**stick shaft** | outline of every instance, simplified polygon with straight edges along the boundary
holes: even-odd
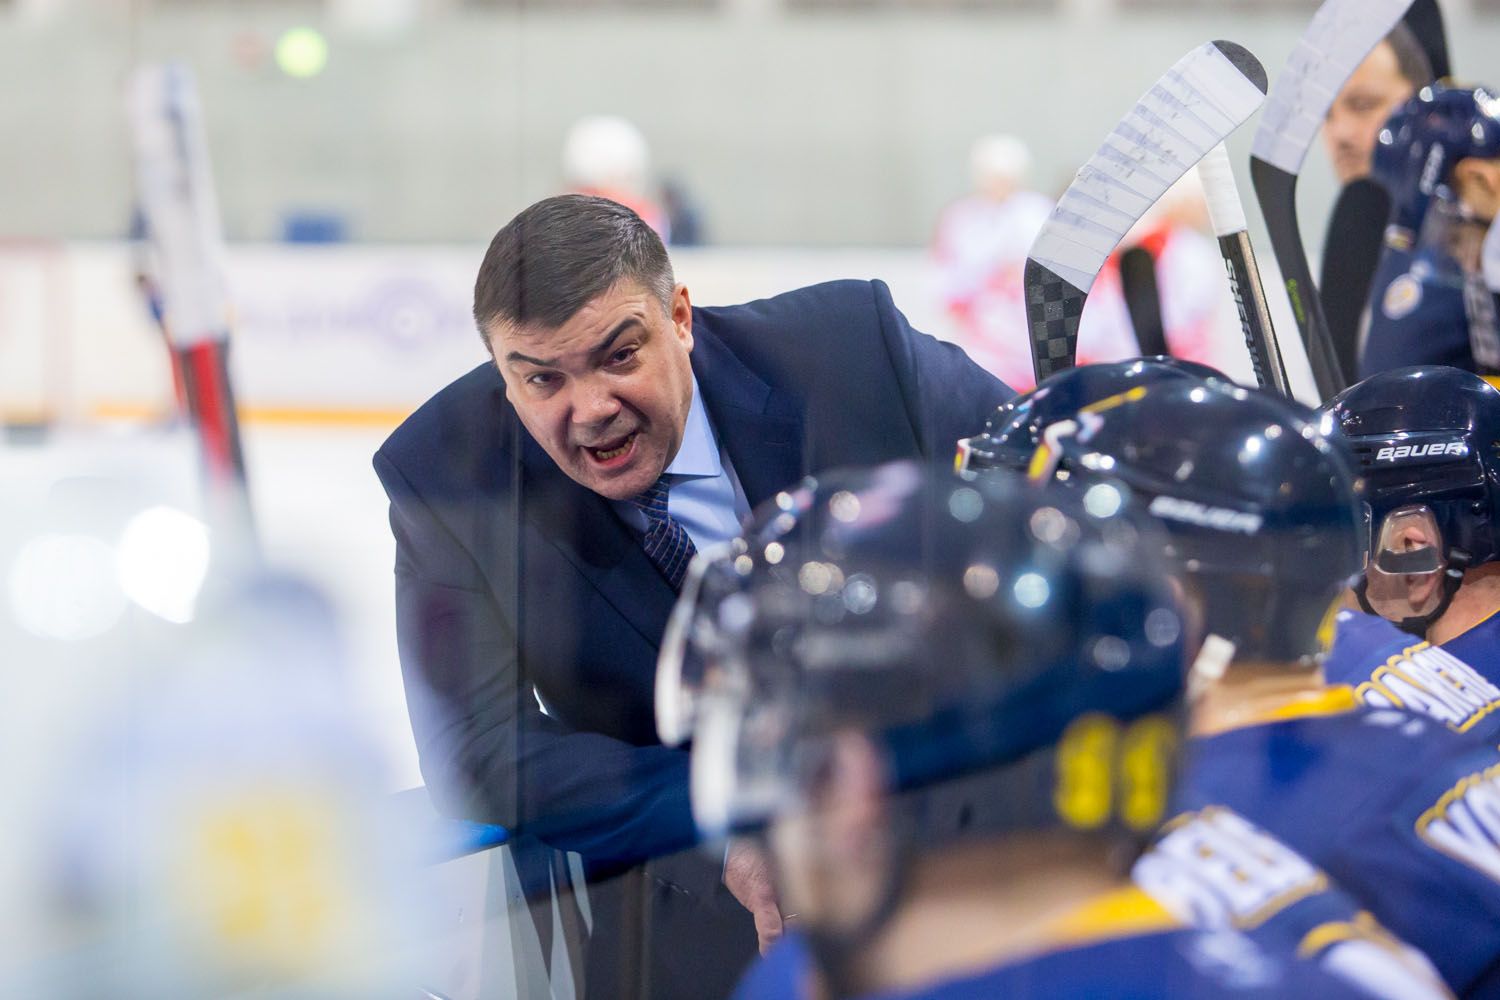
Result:
[[[1295,197],[1297,177],[1253,156],[1251,162],[1252,180],[1301,337],[1306,350],[1320,398],[1329,400],[1346,386],[1303,245],[1296,215]]]
[[[1218,240],[1246,345],[1258,384],[1288,398],[1291,394],[1278,339],[1270,314],[1252,244],[1248,236],[1245,212],[1226,147],[1221,143],[1208,153],[1197,169],[1203,185],[1211,222]]]

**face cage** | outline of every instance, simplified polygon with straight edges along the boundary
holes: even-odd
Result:
[[[1407,504],[1381,514],[1378,524],[1368,503],[1364,511],[1370,531],[1365,571],[1353,589],[1363,611],[1387,620],[1413,635],[1424,635],[1429,626],[1446,612],[1462,580],[1463,573],[1470,561],[1468,554],[1452,546],[1442,529],[1442,516],[1428,504]],[[1408,583],[1411,577],[1428,577],[1442,575],[1439,585],[1414,604]],[[1413,536],[1427,540],[1427,544],[1412,545]]]

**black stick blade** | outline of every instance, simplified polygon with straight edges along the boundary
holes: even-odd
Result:
[[[1024,280],[1027,296],[1027,313],[1035,375],[1038,383],[1052,374],[1074,367],[1079,324],[1087,294],[1035,260],[1028,260],[1025,266]]]

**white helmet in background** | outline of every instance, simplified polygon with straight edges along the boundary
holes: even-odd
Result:
[[[598,115],[581,118],[571,126],[564,141],[562,163],[565,181],[569,186],[582,189],[615,190],[636,194],[646,194],[649,181],[650,159],[648,143],[639,128],[622,116]]]

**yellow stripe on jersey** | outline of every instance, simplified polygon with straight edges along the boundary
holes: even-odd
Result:
[[[1046,931],[1046,936],[1054,948],[1073,947],[1105,940],[1148,934],[1182,928],[1182,924],[1157,901],[1138,887],[1128,886],[1095,898],[1054,922]]]
[[[1249,719],[1236,728],[1302,718],[1321,717],[1343,714],[1356,710],[1359,706],[1354,689],[1347,685],[1332,685],[1316,693],[1299,696],[1276,708],[1268,710]]]

